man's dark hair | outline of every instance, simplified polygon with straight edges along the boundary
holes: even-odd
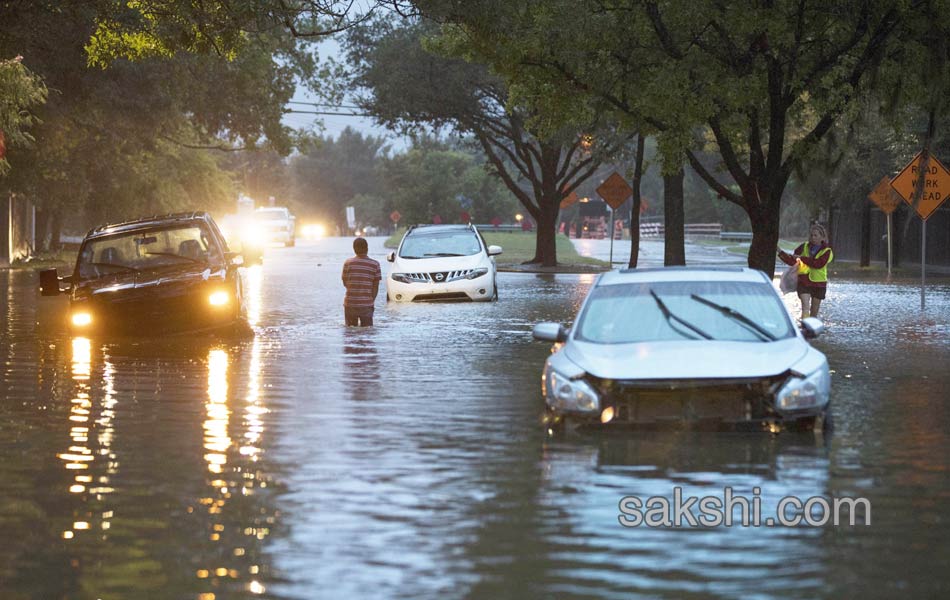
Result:
[[[353,242],[353,248],[356,254],[367,254],[368,250],[368,244],[366,240],[361,237],[357,237]]]

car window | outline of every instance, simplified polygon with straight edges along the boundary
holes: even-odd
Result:
[[[140,230],[93,239],[84,245],[79,256],[78,268],[80,277],[86,279],[126,271],[137,271],[175,265],[194,263],[202,264],[222,258],[220,249],[204,226],[196,224],[190,224],[185,226]]]
[[[477,235],[469,229],[449,232],[417,234],[406,237],[401,247],[399,256],[405,258],[425,258],[443,256],[469,256],[481,253],[482,248]]]
[[[740,282],[661,282],[611,285],[595,288],[576,325],[577,339],[599,343],[624,343],[696,339],[682,333],[683,329],[669,322],[650,290],[659,297],[672,314],[699,328],[715,340],[742,341],[761,341],[762,337],[736,320],[691,296],[696,295],[711,302],[730,308],[747,317],[777,339],[793,336],[794,330],[786,311],[770,285],[766,283]]]

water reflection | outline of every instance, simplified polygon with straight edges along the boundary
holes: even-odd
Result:
[[[371,328],[354,328],[346,327],[343,332],[343,364],[344,370],[343,377],[347,384],[345,388],[349,396],[356,401],[376,400],[380,397],[383,380],[375,339],[376,332]]]
[[[71,372],[74,388],[68,416],[70,443],[64,451],[57,454],[67,472],[72,473],[72,479],[68,486],[68,493],[76,495],[81,501],[80,508],[74,509],[74,522],[61,534],[64,539],[71,540],[80,532],[96,528],[106,532],[110,527],[110,521],[114,516],[114,511],[103,508],[103,499],[114,491],[110,484],[118,469],[118,460],[112,449],[116,400],[114,384],[115,367],[104,354],[101,382],[102,395],[95,404],[91,396],[92,358],[92,347],[90,339],[78,337],[71,341]]]
[[[820,437],[812,435],[783,435],[779,436],[728,434],[665,433],[603,439],[546,441],[543,452],[541,502],[544,512],[557,518],[540,525],[553,572],[558,574],[545,591],[558,594],[601,595],[620,590],[657,597],[681,597],[686,594],[706,594],[745,597],[778,594],[793,588],[797,594],[820,594],[827,560],[826,551],[815,543],[825,534],[821,528],[746,527],[624,528],[618,524],[618,503],[623,496],[662,497],[673,503],[674,488],[681,488],[683,497],[723,497],[726,486],[736,495],[761,498],[762,516],[773,515],[780,499],[786,496],[806,498],[829,495],[829,455]],[[738,508],[732,512],[737,523],[742,516]],[[580,544],[580,540],[597,540],[596,545]]]
[[[206,493],[198,502],[198,510],[207,513],[207,541],[219,549],[204,555],[219,557],[212,562],[201,562],[193,572],[203,594],[214,594],[214,590],[231,589],[233,593],[244,591],[256,596],[267,591],[263,579],[270,571],[263,563],[261,546],[276,524],[276,510],[259,505],[258,495],[267,492],[273,481],[262,464],[266,409],[261,386],[261,340],[256,338],[251,344],[249,351],[235,353],[239,358],[248,355],[247,365],[239,365],[246,382],[240,386],[240,375],[231,372],[232,351],[224,348],[214,348],[208,351],[206,417],[204,424],[204,458],[207,466]],[[231,421],[234,415],[240,416],[236,423]]]

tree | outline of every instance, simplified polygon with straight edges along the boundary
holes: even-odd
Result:
[[[28,145],[34,139],[26,130],[34,123],[35,118],[29,110],[46,102],[47,90],[41,79],[22,64],[22,55],[11,59],[0,59],[0,175],[4,175],[9,168],[9,163],[6,159],[7,148]]]
[[[586,113],[582,124],[572,123],[541,134],[532,120],[535,115],[510,107],[507,85],[483,65],[443,56],[426,48],[426,36],[436,32],[431,23],[416,21],[398,26],[389,21],[378,20],[372,27],[354,28],[349,34],[347,45],[353,85],[364,92],[359,96],[359,104],[384,124],[407,131],[446,126],[472,136],[479,144],[493,170],[538,224],[535,257],[529,262],[552,266],[557,264],[555,236],[560,202],[593,174],[602,160],[622,144],[594,115]],[[442,54],[451,51],[442,47]]]
[[[170,60],[114,61],[108,69],[89,68],[84,47],[95,27],[100,3],[35,2],[31,3],[3,3],[4,27],[0,34],[0,56],[19,48],[30,60],[31,67],[54,90],[45,105],[33,110],[43,122],[34,126],[35,146],[9,158],[16,169],[0,183],[4,189],[30,196],[38,206],[37,237],[56,246],[64,220],[77,232],[101,222],[184,208],[221,209],[235,196],[230,177],[222,171],[222,154],[239,147],[266,146],[286,154],[294,140],[281,122],[283,104],[294,94],[294,78],[311,73],[308,58],[298,53],[297,43],[288,35],[262,34],[249,39],[229,61],[213,55],[181,54]]]
[[[357,196],[385,197],[387,193],[380,183],[379,163],[389,150],[384,137],[366,136],[348,127],[336,138],[319,138],[303,148],[301,154],[293,157],[290,162],[291,184],[290,193],[294,203],[302,212],[336,225],[340,231],[347,231],[344,208],[351,199]]]
[[[815,1],[725,2],[658,2],[654,0],[509,2],[486,0],[462,4],[424,0],[417,3],[423,10],[456,25],[471,54],[486,60],[511,80],[532,92],[523,96],[537,98],[554,85],[570,85],[575,91],[610,105],[636,127],[649,126],[660,133],[664,164],[675,165],[682,155],[717,195],[741,207],[748,214],[754,234],[748,264],[771,275],[774,267],[783,193],[794,170],[802,168],[836,121],[849,115],[857,99],[876,89],[877,76],[902,59],[899,44],[919,36],[921,24],[914,14],[918,7],[879,0],[864,0],[845,7]],[[712,144],[721,158],[721,172],[710,169],[698,159],[696,150]]]
[[[465,145],[454,145],[430,136],[415,137],[412,147],[407,152],[393,156],[384,162],[382,171],[386,189],[391,190],[387,196],[388,210],[399,210],[405,223],[431,223],[436,215],[444,223],[463,222],[462,213],[466,211],[474,222],[489,223],[494,217],[513,214],[516,202],[505,186],[480,163],[482,157],[467,151]]]

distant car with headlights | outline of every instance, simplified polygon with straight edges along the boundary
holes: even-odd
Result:
[[[79,334],[160,334],[187,331],[234,328],[240,330],[247,327],[242,275],[242,257],[229,251],[226,241],[212,218],[205,212],[191,212],[149,218],[102,226],[90,231],[81,243],[75,267],[71,275],[60,279],[55,268],[40,272],[41,294],[47,297],[61,294],[61,284],[65,283],[69,301],[69,324],[73,332]]]
[[[490,301],[498,298],[496,277],[497,271],[494,257],[502,253],[501,246],[488,246],[473,224],[463,225],[417,225],[410,228],[403,237],[397,250],[388,255],[387,259],[392,265],[386,281],[387,291],[387,300],[399,302],[444,301]]]
[[[279,243],[289,247],[295,246],[296,240],[296,219],[286,207],[260,207],[254,212],[254,216],[258,230],[259,241],[264,244]]]
[[[553,429],[682,427],[704,429],[790,429],[830,428],[830,378],[827,358],[806,341],[824,331],[820,319],[805,318],[799,331],[768,276],[759,271],[746,268],[673,268],[615,270],[601,275],[589,292],[570,331],[556,323],[539,323],[532,333],[536,339],[555,343],[553,354],[545,362],[542,383],[547,425]]]

